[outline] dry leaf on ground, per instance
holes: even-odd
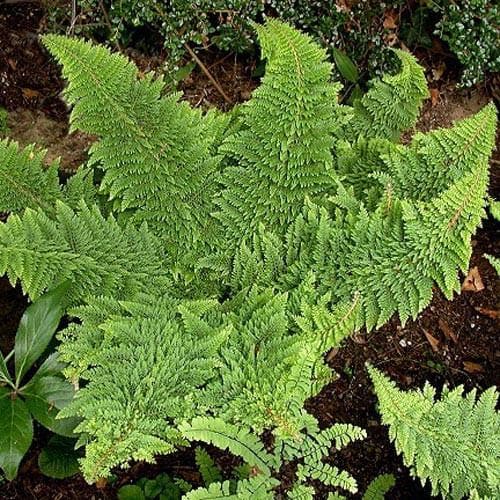
[[[469,373],[479,373],[484,372],[484,368],[478,363],[470,361],[464,361],[463,364],[465,370]]]
[[[435,338],[432,334],[425,329],[422,329],[425,336],[430,345],[434,352],[438,352],[439,350],[439,344],[440,344],[439,340]]]
[[[439,327],[446,337],[450,339],[455,343],[458,343],[458,339],[456,335],[446,321],[441,318],[438,320]]]
[[[477,292],[484,290],[485,287],[482,280],[478,267],[474,265],[474,267],[470,269],[468,274],[462,285],[462,291],[466,291]]]

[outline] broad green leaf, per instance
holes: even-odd
[[[44,426],[55,433],[70,437],[74,437],[73,430],[80,421],[76,418],[72,418],[56,419],[58,412],[72,401],[74,394],[74,390],[70,383],[61,378],[52,376],[45,376],[31,382],[23,389],[22,394],[26,399],[26,403],[34,418]]]
[[[62,299],[70,284],[66,282],[45,294],[28,307],[23,315],[16,335],[15,348],[15,360],[16,382],[17,386],[21,382],[22,378],[44,351],[47,347],[53,336],[64,312],[62,305]]]
[[[133,485],[125,485],[120,488],[117,493],[118,500],[145,500],[146,498],[143,492],[139,486]]]
[[[63,369],[66,365],[64,362],[60,361],[59,352],[54,352],[46,358],[35,374],[31,380],[28,385],[29,385],[38,379],[47,376],[55,376],[60,375]]]
[[[0,388],[0,467],[9,481],[16,477],[19,465],[22,459],[32,443],[33,435],[33,424],[31,416],[25,403],[18,397],[14,399],[8,395],[10,391],[5,388]]]
[[[0,381],[4,379],[5,382],[12,381],[6,365],[5,359],[1,353],[0,354]]]
[[[79,464],[78,459],[80,455],[74,448],[75,441],[61,436],[53,436],[49,441],[46,447],[43,448],[38,458],[38,465],[41,472],[48,477],[59,479],[63,479],[75,475],[79,470]]]
[[[344,78],[350,82],[355,83],[359,80],[359,73],[357,68],[350,58],[343,52],[335,48],[333,50],[333,54],[336,65],[339,71]]]

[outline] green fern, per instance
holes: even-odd
[[[288,498],[310,498],[314,490],[303,483],[310,479],[315,479],[327,485],[343,488],[353,493],[357,491],[356,481],[345,471],[341,471],[336,467],[322,462],[323,458],[329,454],[329,450],[333,445],[338,450],[353,441],[366,438],[366,431],[348,424],[338,424],[324,430],[302,435],[294,440],[278,440],[273,455],[269,454],[258,437],[242,428],[230,424],[218,418],[197,417],[191,423],[185,422],[180,424],[179,429],[186,439],[206,442],[227,450],[236,455],[240,456],[252,466],[253,476],[247,480],[240,481],[237,486],[237,498],[273,498],[272,489],[279,484],[270,474],[276,474],[285,463],[296,460],[300,460],[297,470],[297,481],[288,494]],[[194,490],[185,498],[214,498],[211,496],[202,496],[217,494],[224,496],[231,494],[229,482],[211,484],[207,489]]]
[[[83,419],[77,430],[87,439],[86,456],[81,462],[81,469],[88,482],[109,474],[112,467],[126,464],[131,460],[154,461],[155,454],[168,454],[184,441],[174,421],[198,414],[196,395],[213,376],[218,363],[216,353],[229,332],[224,326],[211,327],[200,312],[215,308],[213,303],[181,303],[167,296],[161,299],[151,297],[142,303],[123,303],[121,316],[118,312],[101,325],[99,343],[86,342],[83,336],[87,330],[70,330],[76,336],[68,340],[94,348],[87,357],[92,369],[82,375],[87,381],[72,404],[65,408],[65,414],[78,416]],[[69,359],[62,352],[63,359]]]
[[[470,241],[484,214],[490,156],[497,116],[492,105],[447,130],[417,135],[409,145],[396,144],[404,130],[413,127],[426,92],[422,69],[408,53],[396,52],[402,61],[402,71],[379,82],[353,107],[337,105],[338,85],[330,83],[331,67],[322,51],[310,39],[277,20],[257,28],[267,66],[264,80],[249,102],[230,114],[193,110],[176,95],[163,96],[162,80],[142,76],[126,58],[85,42],[49,35],[43,40],[58,59],[69,82],[66,95],[72,107],[72,127],[97,135],[88,164],[63,187],[57,181],[54,168],[43,169],[40,157],[4,141],[0,143],[0,172],[16,182],[0,186],[1,209],[13,212],[0,227],[0,274],[6,274],[33,298],[65,279],[72,283],[67,297],[71,324],[59,334],[61,358],[68,364],[65,373],[80,390],[64,414],[82,418],[80,443],[87,447],[81,468],[87,480],[94,481],[133,460],[153,461],[156,454],[169,453],[190,439],[205,440],[242,456],[253,471],[237,483],[220,481],[190,493],[195,499],[234,495],[238,498],[272,498],[281,464],[296,468],[296,484],[288,488],[290,496],[309,498],[311,477],[347,491],[356,490],[356,480],[323,459],[331,450],[363,437],[363,431],[343,423],[320,432],[317,420],[304,409],[305,401],[318,393],[333,376],[322,356],[330,347],[337,346],[358,327],[377,328],[397,313],[403,322],[416,315],[430,302],[435,284],[449,297],[459,289],[458,272],[467,269],[471,251]],[[275,443],[272,453],[256,437],[268,431]],[[19,196],[19,186],[26,186],[31,196]]]
[[[392,49],[400,60],[402,67],[401,72],[395,75],[386,76],[381,80],[372,81],[372,87],[361,99],[355,100],[353,118],[349,125],[347,137],[351,134],[382,138],[393,140],[398,140],[401,133],[415,125],[423,102],[429,95],[423,68],[419,66],[415,58],[410,54],[401,50]]]
[[[384,500],[386,493],[395,485],[396,481],[394,475],[390,474],[381,474],[371,481],[366,490],[363,496],[363,500]]]
[[[64,95],[74,107],[71,116],[71,128],[97,135],[100,139],[90,148],[90,163],[105,171],[99,190],[114,201],[113,207],[118,212],[127,212],[135,223],[146,221],[175,250],[188,247],[191,251],[211,234],[211,214],[216,187],[217,157],[214,153],[214,140],[227,121],[223,115],[212,113],[205,116],[185,103],[179,103],[179,94],[160,97],[164,82],[149,75],[142,79],[138,77],[137,68],[124,57],[83,41],[47,34],[43,39],[45,45],[63,66],[63,76],[70,81]]]
[[[14,285],[19,279],[24,291],[34,300],[45,290],[65,280],[72,282],[68,303],[80,303],[91,296],[104,295],[124,298],[148,289],[154,283],[165,286],[166,280],[162,262],[162,251],[156,238],[144,227],[137,230],[131,227],[122,227],[112,218],[105,219],[97,207],[88,207],[82,202],[76,212],[59,200],[56,204],[54,221],[40,210],[26,209],[22,216],[12,215],[5,224],[0,224],[0,275],[6,274]]]
[[[500,447],[499,442],[500,414],[495,411],[498,394],[493,386],[476,399],[475,389],[464,396],[462,385],[452,390],[444,387],[440,400],[435,401],[436,391],[427,383],[424,389],[405,392],[398,390],[393,382],[372,366],[367,367],[375,388],[383,423],[389,426],[389,436],[395,443],[397,452],[402,454],[405,463],[423,482],[430,481],[433,493],[456,499],[461,499],[475,488],[480,495],[496,497],[500,494]]]
[[[221,473],[214,461],[207,451],[200,447],[195,448],[195,461],[198,468],[202,477],[204,484],[207,486],[215,482],[221,482],[222,478]]]
[[[21,150],[17,143],[7,140],[0,140],[0,212],[19,212],[27,208],[37,209],[41,208],[50,212],[56,200],[61,198],[61,190],[58,178],[58,168],[56,162],[47,168],[42,168],[45,151],[37,151],[33,145]]]
[[[262,50],[262,57],[267,59],[266,74],[261,85],[253,94],[252,98],[241,110],[242,129],[225,139],[221,148],[228,158],[229,167],[225,169],[223,177],[224,188],[219,199],[220,212],[218,216],[222,222],[228,238],[236,243],[253,233],[260,223],[278,229],[287,226],[301,211],[305,196],[320,197],[326,195],[331,189],[334,176],[332,153],[332,134],[338,125],[336,119],[339,107],[336,103],[339,86],[330,83],[331,65],[326,62],[326,54],[309,39],[287,25],[275,20],[269,20],[265,27],[257,27]]]

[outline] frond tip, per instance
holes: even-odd
[[[445,385],[442,391],[441,398],[436,400],[436,390],[427,383],[422,390],[402,391],[397,388],[394,382],[372,366],[366,365],[373,383],[378,400],[383,423],[389,426],[389,437],[394,441],[397,452],[402,454],[405,463],[422,482],[430,481],[434,495],[441,494],[457,500],[469,494],[474,488],[482,496],[498,498],[500,494],[500,442],[499,438],[500,414],[495,409],[498,398],[496,388],[492,387],[481,394],[476,401],[476,390],[464,395],[462,385],[450,391]]]

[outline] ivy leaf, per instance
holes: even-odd
[[[343,52],[338,49],[333,48],[333,56],[337,67],[342,76],[348,81],[352,83],[356,83],[359,79],[359,73],[357,68],[350,58]]]
[[[40,471],[45,475],[52,478],[63,479],[74,475],[79,472],[78,452],[74,448],[74,440],[59,436],[53,436],[49,441],[47,446],[43,448],[38,458],[38,463]]]
[[[55,433],[70,437],[74,436],[73,430],[80,421],[76,418],[72,418],[56,419],[58,412],[73,400],[74,390],[71,384],[62,378],[51,376],[47,376],[39,378],[28,384],[22,393],[25,397],[27,406],[36,420],[44,426]]]
[[[22,317],[20,323],[16,336],[15,345],[15,361],[16,383],[18,386],[23,377],[48,346],[59,324],[61,318],[64,312],[62,305],[62,298],[69,287],[69,282],[65,282],[56,288],[45,294],[28,307]]]
[[[0,467],[8,480],[14,479],[17,474],[20,462],[31,445],[33,437],[33,424],[31,416],[25,403],[19,398],[12,398],[9,390],[5,388],[0,388]]]

